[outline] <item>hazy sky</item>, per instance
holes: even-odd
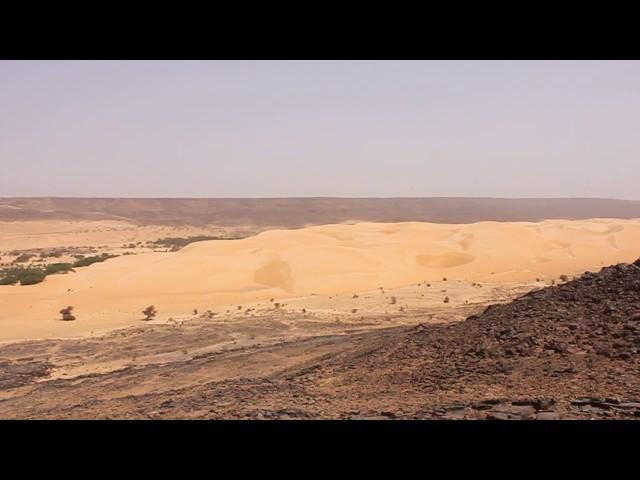
[[[526,61],[257,61],[153,61],[0,61],[0,196],[153,196],[157,197],[378,196],[606,197],[640,199],[640,62]]]

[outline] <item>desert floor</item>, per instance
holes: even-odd
[[[276,375],[285,379],[288,371],[304,372],[307,364],[322,365],[322,359],[356,347],[365,349],[419,324],[456,322],[481,311],[490,304],[507,302],[528,292],[610,264],[635,261],[640,240],[640,220],[593,219],[576,221],[550,220],[539,222],[482,222],[470,224],[392,223],[350,223],[254,233],[250,227],[181,227],[141,225],[119,220],[1,222],[0,227],[0,261],[9,266],[22,253],[63,249],[63,256],[36,262],[66,261],[76,250],[120,255],[67,274],[50,275],[40,285],[0,287],[0,418],[162,418],[161,402],[170,401],[173,391],[198,388],[211,382],[236,382],[228,401],[239,401],[243,393],[237,382]],[[149,243],[162,237],[186,237],[195,235],[215,235],[244,238],[195,242],[175,252]],[[221,405],[212,413],[186,407],[180,411],[179,418],[246,416],[226,413]],[[62,321],[57,311],[68,305],[75,306],[76,321]],[[152,303],[160,311],[154,320],[143,322],[141,310]]]
[[[145,243],[153,239],[208,234],[231,236],[250,235],[247,229],[224,227],[178,227],[142,226],[120,221],[58,221],[6,222],[0,225],[0,247],[5,265],[16,259],[10,255],[45,248],[64,247],[120,255],[67,274],[50,275],[40,284],[25,286],[0,286],[0,341],[98,334],[110,329],[140,324],[144,307],[155,305],[158,311],[157,321],[180,322],[207,312],[210,317],[229,315],[249,319],[259,311],[283,309],[300,313],[305,309],[331,317],[335,313],[349,313],[356,318],[373,312],[393,316],[402,311],[442,305],[448,296],[448,308],[475,302],[489,291],[501,291],[516,287],[535,288],[557,281],[562,275],[572,276],[610,264],[635,260],[640,239],[640,221],[596,219],[587,221],[552,220],[541,222],[482,222],[471,224],[435,224],[418,222],[337,224],[287,230],[271,230],[234,240],[213,240],[193,243],[174,253]],[[77,321],[61,322],[59,309],[72,305]]]

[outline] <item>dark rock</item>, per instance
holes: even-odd
[[[633,409],[640,409],[640,402],[625,402],[623,403],[618,403],[615,407],[615,408],[626,409],[624,410]]]
[[[513,416],[508,413],[498,412],[490,412],[486,415],[485,419],[490,420],[511,420],[515,419]]]
[[[538,420],[558,420],[559,416],[557,412],[551,411],[542,411],[537,413],[535,419]]]
[[[537,410],[545,410],[555,404],[555,399],[537,398],[531,399],[519,399],[512,401],[512,405],[517,406],[531,406]]]
[[[360,415],[349,416],[349,420],[389,420],[389,418],[385,416],[379,415],[380,416],[371,415],[373,416]]]

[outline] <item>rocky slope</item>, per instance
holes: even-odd
[[[469,317],[466,321],[442,326],[425,325],[362,356],[356,355],[322,368],[326,377],[339,378],[342,385],[352,381],[366,393],[366,385],[373,385],[374,390],[415,392],[423,401],[412,402],[408,412],[399,412],[399,416],[458,418],[634,418],[640,415],[640,259],[633,264],[621,264],[603,269],[598,273],[586,273],[574,281],[532,292],[506,304],[490,306],[480,315]]]

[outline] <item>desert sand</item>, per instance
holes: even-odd
[[[142,242],[167,237],[205,235],[228,235],[231,229],[213,226],[200,227],[194,226],[181,226],[141,225],[125,220],[56,220],[8,221],[0,221],[0,251],[5,250],[68,247],[118,247],[125,243]],[[236,228],[234,232],[240,231]]]
[[[194,309],[223,313],[229,310],[272,308],[275,300],[296,299],[292,304],[301,309],[318,298],[335,300],[336,294],[349,297],[357,293],[437,283],[439,303],[447,293],[439,284],[466,286],[454,301],[468,301],[477,281],[484,284],[529,283],[533,289],[537,283],[557,280],[560,275],[574,275],[612,263],[634,261],[640,241],[640,220],[593,219],[576,221],[550,220],[539,222],[482,222],[470,224],[434,224],[421,222],[336,224],[289,230],[271,230],[240,240],[217,240],[194,243],[177,252],[154,252],[123,256],[82,268],[73,273],[49,276],[43,283],[30,286],[0,286],[0,341],[76,335],[139,323],[142,309],[151,303],[159,309],[158,322],[190,316]],[[49,224],[38,230],[37,222],[14,222],[13,230],[3,229],[0,250],[29,245],[29,238],[39,237],[33,243],[52,245],[69,244],[71,235],[85,234],[81,243],[114,244],[141,238],[142,227],[110,221],[92,222],[86,232],[77,225]],[[57,311],[72,304],[78,319],[73,322],[61,322]],[[26,237],[21,223],[29,223]]]

